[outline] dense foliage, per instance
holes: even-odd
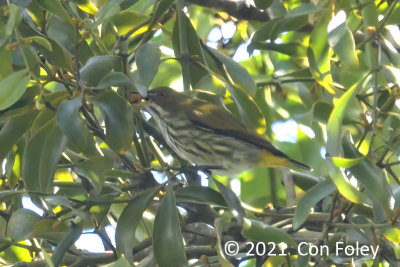
[[[397,265],[400,258],[400,160],[400,100],[400,5],[398,0],[255,0],[254,5],[241,0],[176,0],[0,0],[0,181],[0,264],[26,266],[94,266],[104,264],[111,266],[262,266],[304,266],[308,264],[345,266],[363,263],[370,266]],[[131,92],[143,93],[158,86],[169,86],[226,107],[248,127],[264,135],[285,153],[313,168],[312,172],[261,167],[243,172],[239,177],[223,177],[212,174],[200,166],[194,168],[169,150],[153,122],[133,101]],[[76,248],[74,242],[87,233],[95,233],[104,244],[105,253],[94,253]],[[375,259],[372,253],[351,255],[333,250],[341,241],[350,246],[367,245],[377,250]],[[331,252],[320,255],[305,252],[309,247],[327,245]],[[226,252],[228,240],[239,242],[238,254],[230,257]],[[42,210],[38,214],[27,207],[28,199]],[[275,246],[275,257],[265,253]],[[107,229],[115,229],[115,236],[107,234]]]

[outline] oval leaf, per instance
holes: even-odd
[[[30,77],[27,70],[20,70],[22,71],[15,72],[11,74],[5,78],[0,81],[0,111],[5,109],[9,107],[19,100],[21,96],[25,93]]]
[[[29,109],[26,109],[26,112],[12,118],[7,121],[3,126],[0,131],[0,161],[5,157],[12,147],[25,132],[27,132],[32,125],[34,119],[38,112],[32,108]]]
[[[65,10],[59,0],[37,0],[37,1],[41,7],[45,10],[57,15],[63,18],[69,22],[71,22],[71,19],[66,10]]]
[[[178,202],[183,202],[194,203],[214,205],[226,207],[227,205],[224,199],[221,194],[214,190],[208,187],[192,186],[183,187],[176,190],[175,194]]]
[[[149,87],[152,81],[157,73],[160,62],[161,52],[158,47],[158,44],[154,43],[148,43],[141,45],[135,55],[137,68],[142,82],[145,87]]]
[[[80,72],[80,76],[81,80],[85,82],[91,86],[96,86],[107,74],[113,70],[118,70],[121,65],[121,61],[120,57],[116,56],[108,55],[101,56],[97,56],[91,57],[81,69]]]
[[[41,218],[40,216],[31,210],[22,208],[23,209],[19,209],[13,213],[8,223],[7,228],[7,235],[16,241],[24,240],[30,236],[34,227],[35,223],[39,221]]]
[[[97,84],[96,88],[101,89],[105,89],[112,86],[123,86],[132,87],[133,85],[133,83],[131,79],[125,74],[121,72],[112,72],[108,74]]]
[[[106,140],[109,147],[118,153],[122,153],[130,147],[133,140],[133,112],[128,102],[120,97],[113,91],[109,91],[97,97],[96,102],[97,104],[103,112],[105,117],[106,135]]]
[[[61,130],[66,136],[80,151],[85,152],[89,154],[94,154],[96,149],[93,137],[84,123],[80,115],[79,111],[82,105],[82,97],[78,97],[71,100],[66,100],[60,103],[57,109],[56,119],[59,126]]]

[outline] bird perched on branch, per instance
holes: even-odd
[[[161,87],[149,91],[144,104],[145,110],[150,113],[160,130],[168,146],[180,157],[198,166],[217,166],[214,173],[225,175],[233,175],[258,166],[276,167],[293,165],[310,171],[308,166],[290,158],[276,148],[268,141],[256,133],[249,130],[230,113],[226,110],[212,103],[203,100],[193,99],[185,94],[177,92],[167,87]]]

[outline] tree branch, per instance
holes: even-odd
[[[192,4],[219,10],[223,11],[236,18],[240,20],[268,21],[270,19],[267,13],[250,4],[248,0],[185,0],[185,3]]]

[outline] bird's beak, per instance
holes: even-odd
[[[148,96],[144,97],[139,93],[137,92],[131,92],[129,96],[129,97],[128,101],[132,104],[136,105],[140,105],[144,102],[142,100],[148,101],[149,99],[149,97]]]

